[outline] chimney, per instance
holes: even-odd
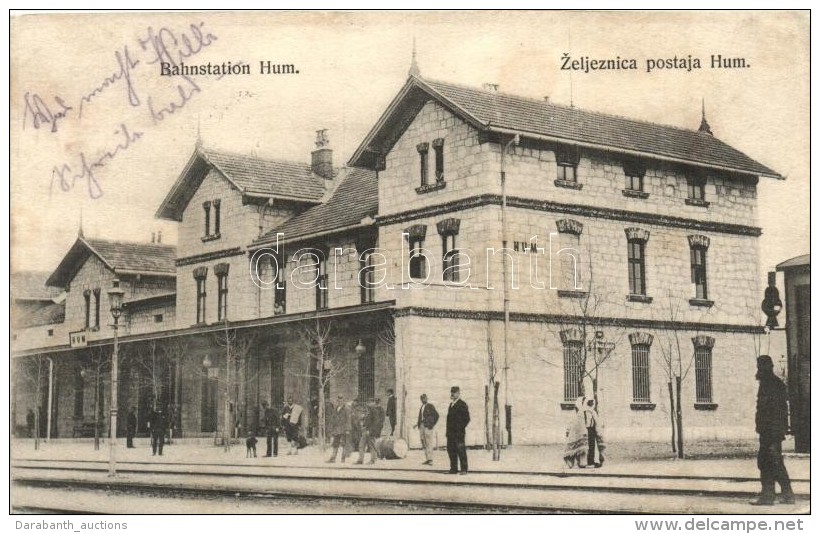
[[[162,232],[160,229],[157,233],[157,243],[160,244],[162,243]]]
[[[483,83],[483,87],[485,91],[493,93],[497,93],[499,89],[499,84],[487,83]]]
[[[317,135],[315,143],[316,149],[311,154],[311,166],[312,170],[315,174],[319,175],[328,180],[333,180],[333,172],[332,149],[328,147],[329,143],[326,129],[317,130]]]

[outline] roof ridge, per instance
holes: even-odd
[[[494,94],[509,98],[527,101],[547,107],[552,107],[564,109],[581,113],[587,113],[605,117],[615,118],[633,122],[674,129],[689,133],[700,134],[705,133],[693,128],[687,128],[677,125],[670,124],[652,121],[647,119],[640,119],[618,114],[592,110],[584,108],[542,100],[532,97],[500,91],[495,93],[491,93],[477,87],[464,84],[454,83],[446,81],[423,78],[421,80],[426,83],[440,84],[462,89],[473,91],[490,96]],[[719,138],[706,134],[718,141],[723,142]]]
[[[287,159],[274,159],[263,157],[249,153],[244,154],[239,152],[226,150],[208,148],[204,147],[199,147],[198,150],[207,154],[209,153],[226,156],[232,156],[247,159],[254,159],[260,161],[274,163],[284,163],[302,166],[312,171],[311,164],[309,163]]]
[[[95,241],[107,243],[112,244],[122,244],[144,246],[153,246],[171,248],[176,248],[176,245],[167,243],[149,243],[137,241],[122,240],[118,240],[103,238],[88,237],[84,237],[79,239],[81,239],[90,245],[90,242]]]

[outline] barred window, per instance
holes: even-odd
[[[580,395],[580,385],[583,377],[582,362],[582,342],[578,341],[566,341],[563,349],[564,371],[564,401],[569,402],[574,402]]]
[[[637,403],[651,403],[650,373],[649,369],[650,363],[650,345],[646,344],[637,344],[632,346],[632,364],[633,386],[633,401]]]
[[[696,391],[696,403],[713,403],[712,388],[712,348],[707,346],[700,346],[695,348],[695,369]]]
[[[359,355],[358,364],[358,394],[360,401],[366,401],[375,398],[375,356],[369,343],[363,341],[366,350],[363,354]]]

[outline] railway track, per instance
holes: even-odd
[[[256,466],[219,464],[132,462],[120,464],[117,478],[107,478],[107,463],[96,461],[58,461],[19,460],[11,463],[13,483],[31,487],[72,488],[100,491],[118,491],[194,495],[205,498],[225,498],[240,495],[248,499],[321,499],[368,504],[408,504],[425,508],[445,508],[450,511],[488,509],[518,512],[641,513],[683,513],[697,511],[720,514],[722,505],[743,506],[759,491],[759,481],[746,477],[699,477],[683,475],[654,476],[592,472],[562,473],[481,471],[462,477],[416,469],[333,467]],[[808,479],[793,480],[799,503],[807,508],[810,488]]]

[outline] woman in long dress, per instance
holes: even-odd
[[[583,396],[577,399],[575,405],[575,416],[566,431],[567,440],[563,458],[568,468],[576,467],[584,468],[587,464],[589,441],[584,415],[585,400]]]

